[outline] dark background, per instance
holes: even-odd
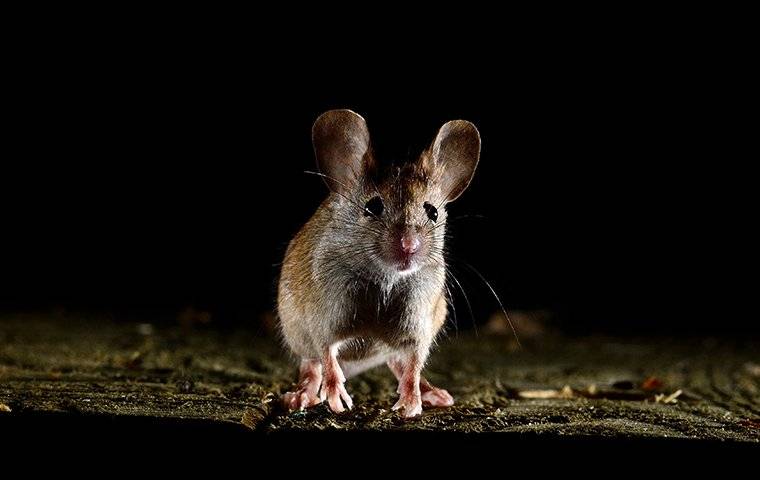
[[[477,124],[483,139],[481,162],[471,187],[450,209],[452,217],[475,215],[452,222],[455,255],[481,271],[509,309],[551,310],[557,325],[569,331],[664,332],[683,334],[757,331],[756,322],[735,303],[747,296],[721,294],[731,276],[714,268],[728,262],[734,247],[725,243],[738,199],[720,203],[744,188],[732,187],[742,175],[726,162],[738,156],[734,146],[752,131],[735,117],[747,110],[748,66],[741,56],[695,39],[631,31],[623,35],[507,35],[503,42],[477,39],[450,46],[435,60],[436,45],[411,50],[403,62],[392,57],[406,45],[390,45],[357,55],[339,35],[319,47],[302,42],[289,49],[258,37],[240,44],[225,38],[212,42],[158,36],[82,34],[73,31],[36,42],[29,37],[11,62],[6,100],[13,103],[3,164],[2,274],[0,278],[0,311],[60,309],[109,312],[117,318],[168,318],[187,306],[212,311],[218,324],[256,322],[260,313],[273,307],[277,270],[287,242],[327,193],[321,179],[302,173],[315,167],[309,132],[314,118],[329,108],[351,108],[367,118],[375,148],[382,159],[412,158],[428,145],[440,125],[449,119],[464,118]],[[454,266],[473,306],[473,320],[458,297],[459,328],[484,321],[499,306],[478,277],[454,261]]]

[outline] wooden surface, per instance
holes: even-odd
[[[395,399],[395,383],[384,367],[350,380],[347,386],[356,406],[352,412],[336,416],[321,405],[309,411],[286,414],[278,409],[277,397],[295,380],[296,369],[273,338],[255,334],[254,329],[222,332],[209,328],[156,327],[146,324],[114,323],[98,318],[48,318],[37,316],[0,317],[0,424],[12,422],[17,426],[46,415],[84,422],[94,418],[141,422],[173,422],[177,424],[212,426],[228,432],[292,432],[333,430],[398,431],[512,432],[544,438],[668,438],[760,443],[760,355],[753,339],[661,339],[536,337],[517,349],[508,336],[450,334],[433,354],[427,373],[432,382],[450,390],[457,404],[451,409],[426,410],[421,418],[407,421],[389,410]]]

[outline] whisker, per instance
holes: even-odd
[[[498,303],[502,313],[503,313],[515,337],[516,342],[519,348],[522,348],[522,346],[513,323],[506,310],[503,305],[501,300],[491,285],[479,271],[474,267],[468,263],[460,259],[456,259],[474,272],[488,288]]]
[[[470,314],[473,327],[475,331],[475,335],[478,336],[479,334],[473,311],[472,306],[466,293],[463,287],[450,268],[446,267],[446,272],[448,276],[449,274],[461,291],[467,305]]]
[[[443,267],[447,278],[450,277],[454,281],[464,297],[470,316],[476,336],[479,334],[474,314],[471,303],[462,285],[456,277],[450,267],[446,265],[444,261],[430,257],[434,262]],[[454,309],[454,315],[456,315],[454,304],[454,298],[448,286],[448,280],[444,285],[449,294],[451,301],[452,308]],[[455,327],[458,333],[458,322],[455,317]]]
[[[453,321],[457,337],[459,332],[458,325],[458,320],[455,306],[453,296],[450,289],[448,284],[444,282],[444,286],[446,290],[448,299],[447,303],[451,306],[452,309]]]

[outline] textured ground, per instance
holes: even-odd
[[[353,411],[336,416],[321,405],[309,411],[286,414],[277,408],[277,396],[290,387],[297,371],[273,339],[255,335],[250,331],[219,331],[209,328],[155,327],[148,324],[112,323],[103,319],[61,318],[54,321],[36,316],[0,317],[0,427],[4,421],[18,426],[45,417],[87,422],[99,418],[146,424],[167,422],[216,428],[233,432],[279,432],[335,430],[396,431],[514,432],[555,439],[563,437],[672,438],[760,443],[760,357],[756,340],[693,339],[676,341],[666,339],[572,338],[545,336],[529,341],[519,350],[505,335],[450,335],[433,355],[427,373],[431,381],[450,390],[457,402],[452,409],[426,410],[420,419],[405,420],[389,409],[395,400],[395,385],[390,373],[382,368],[350,380],[347,386],[356,406]]]

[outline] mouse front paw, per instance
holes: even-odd
[[[296,390],[285,393],[282,397],[283,406],[290,411],[297,410],[302,410],[321,403],[318,393],[322,379],[322,366],[318,360],[308,359],[302,360],[299,372],[299,382]]]
[[[286,392],[282,397],[282,403],[288,411],[301,410],[320,404],[322,400],[316,395],[312,393],[311,389],[303,388],[292,392]]]
[[[345,408],[352,409],[353,407],[353,402],[346,390],[343,382],[342,382],[337,379],[325,379],[321,387],[320,394],[321,401],[327,400],[329,406],[332,411],[336,413],[341,413],[345,411]]]

